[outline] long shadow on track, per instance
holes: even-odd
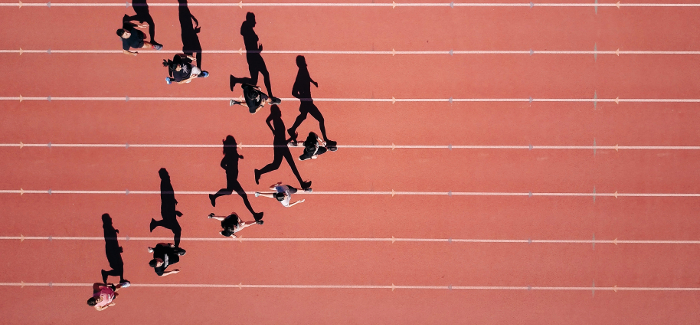
[[[133,16],[124,15],[123,22],[126,23],[133,21],[138,21],[141,23],[147,23],[149,26],[149,30],[150,42],[153,44],[160,44],[155,41],[155,30],[156,26],[154,21],[150,14],[148,5],[146,0],[132,0],[132,6],[136,14]]]
[[[160,189],[161,193],[161,212],[162,220],[156,221],[152,218],[150,225],[150,231],[153,231],[157,227],[162,227],[173,231],[175,247],[179,247],[181,235],[181,228],[177,219],[183,215],[180,211],[176,210],[177,201],[174,196],[174,190],[172,186],[169,174],[165,168],[161,168],[159,171],[159,175],[161,179]]]
[[[247,195],[238,181],[239,167],[238,169],[239,159],[245,158],[238,153],[236,140],[233,136],[229,135],[223,140],[223,150],[224,156],[221,161],[220,165],[226,172],[227,184],[226,188],[222,188],[214,194],[209,196],[212,206],[215,206],[216,198],[226,195],[230,195],[235,191],[243,200],[245,205],[257,222],[262,223],[263,212],[256,213],[252,207],[247,197]]]
[[[196,56],[197,67],[201,69],[202,59],[202,48],[197,34],[199,33],[201,29],[198,21],[190,11],[186,0],[178,0],[179,5],[178,9],[178,13],[181,30],[181,35],[183,46],[183,52],[187,55]]]
[[[121,255],[123,251],[122,247],[119,245],[117,237],[119,231],[114,228],[110,215],[105,213],[102,216],[105,244],[106,257],[112,270],[107,271],[103,270],[101,271],[103,283],[107,283],[108,276],[119,276],[119,283],[125,282],[123,274],[124,272],[124,264]]]

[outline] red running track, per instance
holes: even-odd
[[[238,196],[221,197],[213,209],[204,194],[186,194],[179,191],[213,192],[225,185],[221,148],[184,148],[0,147],[0,190],[107,191],[158,191],[158,168],[168,168],[182,213],[183,246],[188,252],[177,265],[182,273],[159,279],[148,266],[146,247],[172,235],[166,229],[146,230],[151,217],[159,219],[158,194],[0,194],[3,226],[0,232],[0,312],[4,324],[161,323],[184,324],[237,322],[247,324],[503,324],[690,324],[698,322],[700,229],[696,216],[699,189],[698,149],[503,149],[349,148],[342,145],[645,146],[700,146],[698,103],[612,103],[612,99],[700,99],[699,55],[626,55],[592,54],[485,54],[434,55],[306,54],[311,76],[320,84],[312,93],[316,99],[536,98],[589,100],[582,102],[316,102],[325,118],[329,136],[342,148],[312,161],[296,162],[303,177],[314,181],[315,194],[297,195],[307,202],[286,210],[272,200],[248,196],[256,209],[265,212],[265,224],[242,231],[243,240],[220,240],[217,224],[204,216],[236,211],[246,220],[252,220]],[[244,8],[190,7],[203,29],[199,35],[203,50],[237,50],[243,46],[238,30],[247,10],[257,13],[256,31],[266,51],[525,51],[531,50],[592,51],[692,51],[700,49],[696,8],[661,8],[569,7],[400,8],[256,7]],[[230,133],[243,145],[271,145],[265,110],[253,116],[222,101],[2,101],[0,144],[176,144],[217,145]],[[203,66],[212,76],[186,85],[165,85],[161,60],[173,54],[143,52],[137,58],[116,54],[0,53],[11,77],[1,82],[0,97],[229,97],[228,75],[245,76],[248,72],[244,55],[203,53]],[[114,30],[129,7],[2,7],[0,50],[119,50]],[[100,214],[109,212],[119,230],[126,276],[132,283],[109,310],[99,313],[85,305],[92,282],[100,282],[99,269],[106,268]],[[298,113],[298,101],[289,99],[296,74],[295,54],[263,54],[288,128]],[[252,171],[272,161],[272,148],[241,148],[240,183],[250,193],[278,180],[297,185],[286,162],[255,185]],[[180,49],[177,7],[151,7],[158,38],[168,51]],[[556,196],[387,195],[391,192],[469,192],[552,193]],[[594,193],[684,194],[679,197],[593,197]],[[300,134],[318,130],[317,122],[309,116],[299,129]]]

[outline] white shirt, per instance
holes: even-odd
[[[281,204],[286,207],[290,207],[291,193],[289,192],[289,188],[285,185],[281,185],[279,186],[275,186],[275,190],[279,193],[285,193],[285,197],[283,201],[281,201]]]

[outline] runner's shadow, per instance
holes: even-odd
[[[176,210],[177,201],[174,195],[174,190],[171,183],[169,174],[165,168],[161,168],[159,171],[159,175],[161,179],[160,189],[161,193],[161,212],[162,220],[156,221],[152,218],[150,225],[150,230],[152,231],[157,227],[161,227],[172,230],[174,236],[174,242],[176,247],[179,247],[181,235],[181,228],[177,219],[179,217],[183,215],[181,212]]]
[[[245,158],[238,153],[236,140],[233,136],[229,135],[223,140],[223,150],[224,156],[219,165],[226,171],[227,184],[226,188],[222,188],[214,194],[209,196],[212,206],[215,206],[216,198],[226,195],[230,195],[235,191],[243,200],[246,207],[254,217],[256,221],[260,221],[263,216],[263,212],[256,213],[253,209],[244,190],[237,179],[239,172],[239,160]]]
[[[196,58],[197,67],[201,69],[202,51],[201,45],[197,34],[200,32],[200,27],[197,19],[191,13],[188,6],[187,0],[178,0],[179,6],[178,15],[181,28],[181,35],[183,46],[183,52],[188,55],[195,56]]]
[[[262,44],[258,44],[259,38],[253,29],[256,24],[255,16],[252,12],[248,12],[246,16],[246,20],[242,23],[240,32],[243,37],[246,51],[246,58],[249,66],[250,78],[237,78],[232,75],[230,77],[230,88],[232,92],[236,83],[240,83],[253,85],[257,85],[259,74],[263,75],[264,81],[269,97],[274,97],[271,88],[270,76],[265,63],[261,55],[263,48]]]
[[[124,15],[123,22],[126,23],[133,21],[138,21],[141,23],[147,23],[149,26],[149,30],[150,42],[153,44],[160,44],[155,41],[155,23],[152,18],[150,14],[148,5],[146,0],[132,0],[132,6],[136,14],[133,16]]]
[[[102,216],[105,244],[106,257],[112,270],[109,271],[101,270],[103,283],[107,284],[107,276],[118,276],[120,280],[119,283],[125,282],[123,275],[124,271],[123,270],[124,264],[121,255],[123,249],[119,245],[117,236],[118,236],[119,231],[113,227],[111,216],[105,213]]]
[[[273,141],[274,151],[274,157],[272,162],[264,167],[260,170],[255,169],[255,180],[258,184],[261,175],[276,170],[280,167],[282,160],[285,158],[300,184],[303,189],[310,188],[311,182],[307,182],[303,181],[295,164],[294,158],[293,158],[289,149],[288,144],[291,140],[286,138],[286,132],[284,123],[281,117],[281,113],[280,108],[276,105],[272,105],[270,109],[270,114],[266,120],[266,123],[273,133],[274,137]]]
[[[308,113],[319,122],[319,125],[323,138],[329,145],[334,146],[335,142],[329,140],[326,134],[325,121],[323,116],[314,103],[311,93],[311,83],[318,88],[318,83],[313,80],[310,76],[304,56],[299,55],[296,59],[296,63],[299,69],[292,91],[292,95],[300,100],[300,106],[299,108],[300,114],[296,119],[294,124],[288,131],[290,136],[295,137],[296,130],[307,117]]]

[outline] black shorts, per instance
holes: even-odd
[[[244,84],[240,87],[242,87],[244,94],[244,98],[251,114],[256,112],[259,107],[268,99],[268,96],[253,86],[251,85]]]
[[[314,154],[314,153],[305,149],[303,154],[298,158],[301,160],[307,160],[312,158]],[[315,155],[319,155],[323,154],[327,152],[327,148],[319,146],[316,151]]]

